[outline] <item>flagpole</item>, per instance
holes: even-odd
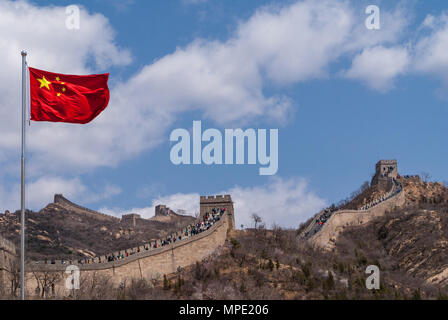
[[[21,162],[21,287],[21,300],[25,300],[25,134],[26,112],[26,68],[26,58],[27,54],[26,50],[21,52],[22,58],[22,139]]]

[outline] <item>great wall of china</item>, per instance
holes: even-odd
[[[368,209],[364,210],[340,210],[333,213],[329,220],[322,226],[321,230],[312,236],[310,240],[313,244],[328,250],[333,249],[340,233],[346,228],[352,226],[357,226],[368,223],[377,217],[382,216],[388,211],[404,205],[405,201],[405,194],[400,190],[389,198],[376,204]]]
[[[204,259],[212,254],[224,244],[229,234],[234,228],[234,210],[231,195],[219,196],[200,196],[201,215],[198,220],[203,219],[204,215],[213,208],[225,208],[225,211],[218,221],[213,224],[210,228],[194,235],[185,236],[184,230],[172,234],[173,239],[182,236],[180,240],[163,245],[161,239],[136,247],[118,251],[103,256],[75,261],[58,260],[54,261],[36,261],[28,263],[26,267],[26,294],[33,295],[39,286],[37,278],[41,275],[51,273],[60,274],[59,280],[55,285],[55,295],[67,295],[68,293],[65,287],[66,269],[70,264],[79,268],[81,277],[98,276],[108,276],[116,286],[134,279],[154,279],[166,274],[174,273],[180,268],[186,267]],[[8,282],[9,268],[10,262],[17,258],[18,252],[12,243],[0,237],[0,286],[5,287]],[[93,215],[100,219],[118,219],[80,206],[71,202],[60,195],[55,195],[55,204],[81,214]],[[124,257],[110,262],[107,256]]]
[[[180,268],[186,267],[209,256],[225,243],[229,232],[235,228],[233,203],[230,195],[205,197],[200,197],[200,219],[213,208],[222,207],[227,208],[222,218],[209,229],[194,236],[184,237],[180,240],[165,246],[160,246],[160,240],[149,243],[139,247],[114,252],[113,255],[125,255],[124,259],[113,261],[108,261],[106,256],[87,259],[80,263],[76,261],[39,261],[27,265],[27,292],[32,293],[38,285],[36,278],[36,273],[60,273],[62,279],[65,279],[65,271],[67,266],[72,264],[78,267],[82,276],[97,275],[109,276],[116,285],[131,279],[150,279],[160,275],[173,273]],[[302,239],[306,239],[316,246],[331,251],[334,247],[338,236],[346,227],[365,224],[377,217],[384,215],[387,211],[404,205],[406,200],[402,184],[397,180],[398,176],[397,164],[395,160],[382,160],[376,164],[376,173],[371,183],[380,186],[385,192],[380,198],[376,199],[357,210],[338,210],[332,213],[323,225],[317,226],[314,219],[302,234]],[[0,242],[0,282],[7,277],[6,259],[13,259],[15,248],[9,241],[4,240]],[[75,210],[82,214],[91,214],[104,219],[118,219],[77,205],[66,199],[61,195],[57,195],[54,202],[69,210]],[[56,294],[66,294],[65,282],[61,280],[56,287]],[[176,238],[180,233],[173,234]],[[162,205],[163,209],[170,210]]]
[[[342,209],[331,213],[323,225],[316,225],[322,212],[316,216],[318,219],[311,221],[301,236],[309,241],[315,246],[328,250],[333,250],[339,234],[346,228],[352,226],[357,226],[368,223],[377,217],[382,216],[388,211],[404,205],[406,200],[402,184],[397,180],[398,176],[397,160],[381,160],[376,165],[376,171],[371,183],[371,185],[377,185],[380,189],[387,190],[382,196],[363,206],[357,210],[350,210]]]

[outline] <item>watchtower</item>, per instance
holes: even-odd
[[[170,209],[170,208],[165,205],[157,205],[155,208],[155,216],[169,216],[171,210]]]
[[[132,214],[128,214],[122,215],[121,223],[126,225],[131,226],[135,228],[138,220],[142,218],[141,217],[139,214],[131,213]]]
[[[391,180],[398,178],[398,173],[397,160],[379,160],[376,165],[376,171],[371,183],[373,185],[377,185],[383,189],[389,189],[391,185]]]
[[[232,231],[235,227],[233,202],[230,195],[219,195],[215,196],[200,196],[200,215],[201,219],[206,213],[211,213],[214,208],[218,209],[219,208],[225,208],[228,216],[229,222],[229,226]]]

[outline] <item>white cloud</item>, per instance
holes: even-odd
[[[308,189],[308,185],[305,179],[297,178],[293,178],[286,180],[275,177],[270,180],[267,184],[261,186],[247,187],[241,187],[237,186],[217,194],[230,194],[234,202],[235,216],[236,226],[239,228],[242,223],[246,227],[252,227],[251,215],[255,213],[261,216],[267,227],[271,227],[274,223],[284,227],[298,227],[301,222],[303,222],[313,215],[327,204],[327,202]],[[152,201],[152,206],[143,208],[133,208],[129,210],[102,208],[100,211],[119,217],[123,214],[132,212],[140,214],[147,219],[155,215],[155,206],[163,203],[175,211],[181,209],[192,215],[196,212],[199,212],[199,194],[195,193],[186,194],[178,193],[176,194],[160,197]]]
[[[422,25],[422,29],[427,32],[421,37],[420,37],[415,46],[415,54],[414,67],[417,72],[433,74],[442,79],[445,85],[448,85],[448,16],[446,13],[442,13],[440,16],[436,17],[428,15]]]
[[[254,226],[251,220],[251,216],[254,212],[261,217],[269,228],[275,223],[284,227],[298,227],[300,223],[305,221],[326,205],[326,201],[308,189],[308,185],[306,180],[299,178],[293,178],[286,180],[279,178],[273,178],[267,185],[243,188],[237,186],[225,192],[227,194],[231,194],[234,202],[236,224],[239,228],[242,223],[245,227]]]
[[[448,50],[448,14],[444,12],[437,16],[427,15],[424,20],[416,30],[412,32],[412,36],[404,40],[404,43],[399,43],[400,37],[393,37],[387,41],[383,41],[392,45],[386,46],[381,44],[374,46],[367,46],[358,54],[353,59],[351,68],[343,74],[348,78],[360,80],[366,83],[370,88],[381,91],[387,91],[393,88],[394,80],[397,76],[407,74],[425,74],[439,78],[443,81],[443,88],[448,87],[448,57],[446,53]],[[398,7],[396,12],[398,13],[390,15],[390,19],[397,30],[403,30],[407,24],[401,20],[408,15],[402,8]],[[398,31],[394,34],[401,35]],[[442,95],[447,96],[443,92]]]
[[[167,133],[174,121],[185,112],[198,111],[206,118],[223,125],[237,126],[260,120],[282,122],[287,121],[294,109],[293,102],[287,97],[280,95],[265,95],[265,87],[273,83],[276,87],[316,78],[328,77],[329,65],[344,55],[362,47],[392,40],[394,34],[398,33],[400,24],[385,33],[379,33],[373,37],[361,37],[358,29],[361,24],[348,1],[312,1],[308,0],[278,7],[270,6],[261,8],[249,19],[240,23],[231,37],[226,41],[196,40],[148,65],[128,80],[112,87],[110,107],[89,125],[35,123],[29,128],[30,174],[37,177],[42,172],[54,174],[71,171],[77,174],[103,166],[114,166],[166,141]],[[65,11],[63,7],[39,7],[23,1],[14,2],[2,0],[0,4],[0,58],[6,65],[0,77],[0,126],[2,130],[0,137],[0,148],[5,151],[0,164],[5,168],[11,167],[11,161],[16,159],[20,143],[20,114],[5,106],[18,106],[19,86],[10,83],[20,83],[20,49],[28,47],[30,66],[68,73],[84,73],[92,71],[92,60],[96,69],[111,65],[125,65],[131,61],[129,52],[116,47],[113,30],[104,16],[81,11],[81,30],[73,31],[65,29]]]
[[[393,81],[397,76],[402,74],[407,71],[411,61],[411,58],[406,48],[396,47],[386,48],[382,46],[378,46],[366,49],[354,58],[350,69],[345,73],[345,77],[352,79],[357,79],[365,82],[373,89],[384,92],[393,88]]]
[[[2,71],[0,75],[0,141],[1,154],[0,165],[7,170],[16,170],[11,168],[11,162],[16,159],[20,144],[20,92],[21,60],[20,51],[25,48],[28,52],[28,64],[43,69],[65,73],[85,74],[114,65],[128,65],[131,61],[130,51],[121,49],[114,43],[114,32],[105,17],[99,14],[89,14],[86,10],[81,8],[81,28],[77,30],[68,30],[65,26],[66,17],[65,7],[40,7],[24,1],[12,1],[0,0],[0,59],[2,63]],[[82,133],[80,127],[71,130],[69,125],[41,124],[34,123],[29,130],[28,150],[38,155],[34,164],[39,163],[46,172],[65,171],[81,166],[83,160],[86,166],[98,164],[99,153],[89,148],[92,138]],[[106,137],[97,129],[95,133],[88,129],[89,135],[94,133],[97,147],[106,139],[114,138],[110,134]],[[31,174],[36,172],[32,169]]]
[[[382,29],[374,32],[365,29],[363,19],[349,1],[315,1],[305,0],[286,5],[262,7],[248,21],[242,21],[227,41],[197,40],[147,65],[132,77],[111,88],[111,102],[109,108],[92,123],[84,126],[65,124],[33,123],[29,131],[30,174],[35,181],[42,177],[42,172],[55,175],[68,172],[74,175],[103,166],[113,166],[167,141],[167,133],[174,122],[185,112],[197,111],[205,117],[221,125],[242,125],[259,120],[285,122],[294,110],[293,100],[281,95],[266,95],[265,87],[276,88],[312,79],[329,77],[331,64],[343,58],[354,59],[346,76],[364,81],[374,89],[385,90],[391,86],[395,76],[406,72],[412,57],[406,47],[397,45],[406,25],[407,12],[399,8],[392,13],[382,12]],[[65,28],[65,7],[41,7],[26,2],[0,0],[0,58],[3,64],[0,79],[0,164],[3,175],[7,172],[17,175],[17,154],[20,144],[20,84],[20,50],[26,48],[29,52],[29,64],[39,68],[68,73],[87,73],[104,69],[109,66],[122,66],[131,63],[131,53],[116,46],[113,29],[105,17],[82,10],[80,31],[72,31]],[[448,61],[444,53],[448,47],[448,28],[446,15],[425,20],[424,26],[430,29],[429,35],[422,36],[415,47],[417,71],[435,74],[445,79]],[[249,193],[255,190],[262,193],[265,187],[232,190]],[[247,224],[247,214],[243,214],[243,223]],[[372,60],[377,65],[372,73]],[[80,181],[64,179],[82,185]],[[277,202],[287,201],[279,196]],[[297,214],[301,210],[295,210],[289,214]],[[313,197],[305,192],[303,197]]]

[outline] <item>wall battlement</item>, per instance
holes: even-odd
[[[232,201],[230,195],[217,195],[215,196],[200,196],[200,203],[227,203],[230,201]]]

